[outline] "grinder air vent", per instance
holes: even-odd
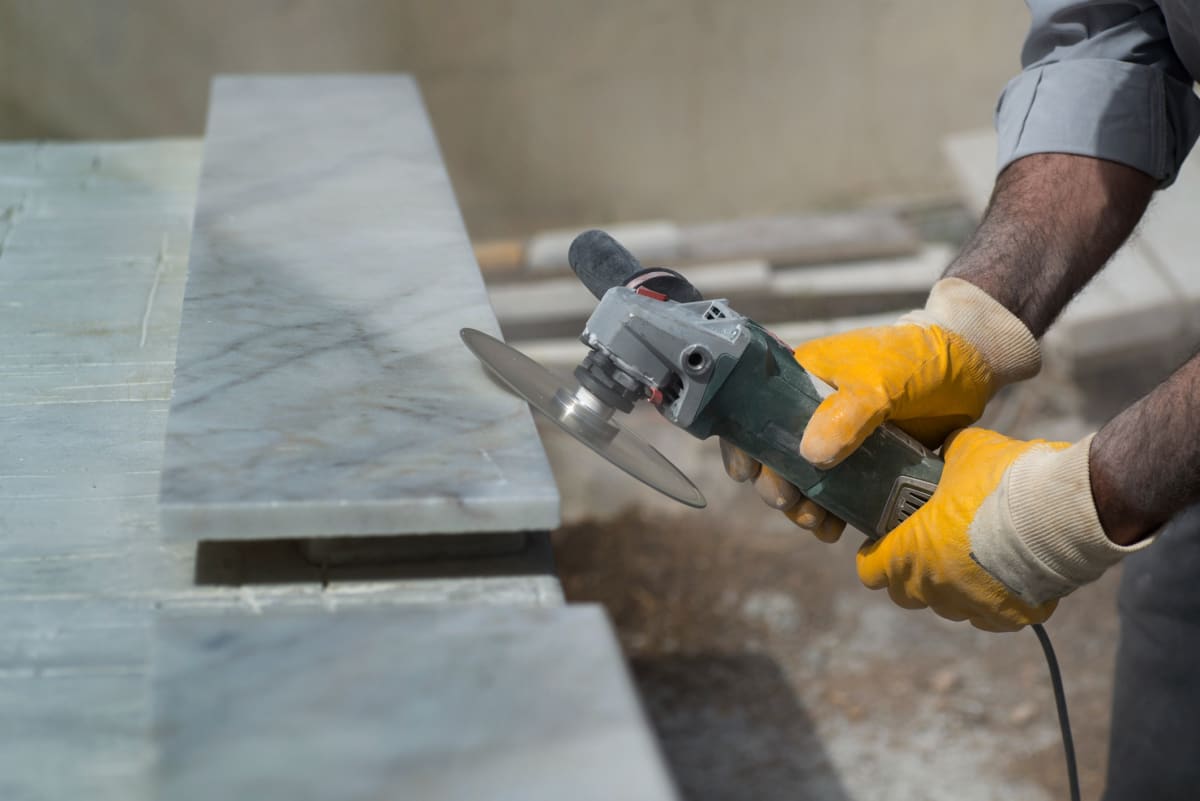
[[[902,523],[929,501],[936,488],[935,484],[919,479],[902,475],[896,479],[883,513],[877,534],[881,536]]]

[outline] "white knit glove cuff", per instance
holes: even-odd
[[[1092,496],[1089,471],[1089,449],[1093,434],[1062,451],[1036,445],[1016,459],[1004,475],[998,488],[982,504],[969,530],[973,557],[985,570],[1028,603],[1036,606],[1062,596],[1095,579],[1125,556],[1149,545],[1150,538],[1131,546],[1116,545],[1104,534]]]
[[[1004,385],[1029,378],[1037,374],[1041,366],[1041,354],[1037,341],[1022,321],[984,291],[967,281],[956,278],[944,278],[934,284],[924,309],[905,314],[900,320],[926,326],[936,324],[959,335],[980,353],[993,374],[994,390]]]

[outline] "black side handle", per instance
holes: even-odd
[[[633,255],[610,235],[600,230],[589,230],[576,237],[569,248],[568,261],[578,278],[599,300],[613,286],[641,287],[664,296],[671,301],[692,302],[702,300],[702,296],[690,282],[676,271],[665,268],[644,268]]]

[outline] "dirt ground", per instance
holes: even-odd
[[[594,459],[551,429],[542,429],[564,500],[565,527],[554,534],[554,552],[569,601],[603,603],[617,628],[640,693],[685,800],[725,799],[855,801],[969,801],[1062,799],[1068,797],[1061,743],[1045,661],[1034,633],[990,634],[919,611],[905,611],[860,585],[854,571],[854,552],[862,536],[850,530],[836,546],[822,544],[761,504],[752,489],[724,478],[715,443],[693,441],[653,415],[633,415],[629,423],[691,476],[710,500],[707,510],[690,510],[664,499]],[[1047,626],[1063,667],[1085,798],[1096,798],[1103,787],[1113,660],[1117,636],[1115,601],[1118,574],[1114,571],[1065,600]],[[985,423],[1014,435],[1074,439],[1099,425],[1079,412],[1072,386],[1044,377],[996,400]]]
[[[885,596],[862,589],[854,575],[851,543],[829,547],[769,521],[744,522],[735,533],[705,521],[630,513],[605,524],[581,524],[558,531],[553,544],[569,600],[602,602],[614,620],[648,711],[685,799],[1034,799],[1066,798],[1061,746],[1044,661],[1032,632],[995,636],[891,606]],[[1116,633],[1113,576],[1066,602],[1049,627],[1065,672],[1086,796],[1096,797],[1101,789],[1106,745],[1111,662]]]

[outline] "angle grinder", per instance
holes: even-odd
[[[599,301],[580,337],[590,350],[573,372],[578,386],[566,386],[542,366],[497,339],[470,328],[460,332],[466,345],[502,382],[566,432],[647,485],[692,507],[704,507],[704,496],[688,478],[655,449],[619,424],[616,412],[629,413],[637,402],[649,402],[670,422],[701,440],[715,435],[725,438],[796,486],[806,496],[872,538],[882,536],[920,508],[933,495],[944,465],[938,456],[895,427],[883,424],[847,459],[830,470],[817,469],[799,455],[799,442],[809,418],[831,389],[805,371],[794,359],[792,349],[756,322],[736,312],[725,299],[708,300],[678,271],[662,268],[644,269],[634,256],[608,234],[594,230],[578,235],[569,249],[569,263],[578,277]]]

